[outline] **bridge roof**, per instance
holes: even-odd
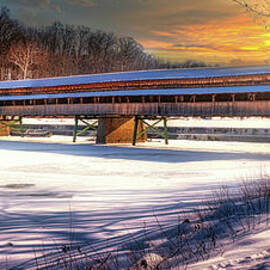
[[[112,73],[101,74],[72,76],[41,79],[31,80],[27,80],[5,81],[0,82],[0,89],[32,88],[45,87],[52,87],[67,86],[97,83],[101,83],[123,81],[147,80],[164,79],[177,79],[208,78],[230,76],[253,75],[266,74],[270,74],[270,66],[247,66],[243,67],[234,67],[212,68],[193,68],[161,70],[138,71],[134,72]]]
[[[58,93],[60,94],[44,94],[7,96],[0,96],[0,101],[19,100],[41,99],[56,98],[68,98],[91,97],[102,97],[125,96],[151,96],[155,95],[159,96],[170,95],[192,95],[213,94],[217,94],[250,93],[261,93],[270,92],[270,85],[259,85],[255,86],[245,86],[223,87],[219,87],[197,88],[190,88],[168,89],[130,90],[112,91],[86,92]]]

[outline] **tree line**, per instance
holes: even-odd
[[[131,37],[119,37],[114,34],[98,30],[93,30],[89,27],[85,26],[81,26],[65,25],[60,22],[55,22],[51,25],[40,27],[28,27],[11,17],[9,9],[3,6],[0,10],[0,80],[22,79],[63,76],[82,74],[88,74],[112,72],[151,69],[193,67],[206,66],[204,62],[191,61],[187,61],[183,63],[172,63],[163,61],[146,52],[141,44]]]

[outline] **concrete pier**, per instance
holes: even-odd
[[[96,144],[118,143],[132,143],[133,136],[134,130],[134,117],[104,117],[106,118],[101,118],[99,119]],[[140,121],[138,125],[137,132],[138,135],[144,128],[144,124]],[[137,142],[145,142],[147,138],[147,134],[145,133],[144,135],[137,139]]]
[[[4,122],[3,121],[0,117],[0,136],[9,136],[10,134],[10,128],[4,124],[6,123]]]

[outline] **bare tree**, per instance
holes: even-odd
[[[270,26],[270,1],[268,0],[231,0],[236,3],[242,7],[246,9],[247,12],[253,16],[256,20],[264,25],[266,29]]]
[[[122,37],[118,39],[118,59],[121,71],[132,70],[132,69],[136,69],[140,68],[136,65],[136,61],[140,58],[144,58],[145,54],[144,50],[141,44],[139,44],[136,40],[131,37]]]
[[[1,9],[0,7],[0,80],[5,80],[10,79],[13,77],[14,73],[7,60],[6,55],[9,49],[12,44],[17,42],[23,38],[23,27],[15,20],[10,17],[10,11],[6,7],[2,7]]]
[[[14,44],[11,46],[7,56],[9,61],[15,65],[21,70],[23,79],[32,78],[36,68],[36,70],[42,69],[41,68],[42,64],[44,64],[47,59],[46,55],[46,51],[38,46],[37,44],[31,41],[23,42],[22,41],[17,44]]]
[[[48,26],[38,27],[29,26],[27,27],[10,17],[9,10],[6,7],[0,8],[0,80],[34,78],[83,74],[99,73],[145,69],[166,68],[174,68],[200,66],[205,66],[204,62],[192,61],[184,63],[174,63],[162,60],[144,50],[143,46],[131,37],[118,37],[113,33],[97,30],[93,30],[86,26],[80,26],[66,25],[60,22],[56,22]],[[255,13],[255,7],[247,5],[245,5],[246,1],[260,1],[258,0],[229,0],[235,2]]]
[[[9,11],[7,8],[3,7],[1,8],[0,9],[0,54],[6,54],[8,50],[12,43],[18,42],[18,40],[22,39],[23,35],[21,27],[17,21],[10,18]]]

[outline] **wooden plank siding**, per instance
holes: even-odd
[[[102,83],[104,82],[97,83],[83,84],[47,87],[37,87],[23,88],[5,89],[1,89],[0,96],[13,95],[21,95],[45,93],[49,94],[56,93],[60,93],[64,92],[67,93],[72,92],[111,91],[116,90],[114,91],[125,89],[123,90],[144,89],[156,89],[161,88],[165,89],[170,88],[193,88],[216,87],[230,86],[261,85],[270,85],[270,74],[256,74],[254,75],[228,76],[224,77],[200,78],[178,79],[166,79],[144,80],[122,81],[110,82]]]
[[[192,102],[178,103],[124,103],[112,104],[108,103],[90,104],[62,104],[40,105],[10,106],[4,106],[0,107],[0,115],[11,116],[72,116],[76,115],[95,116],[105,116],[109,115],[124,116],[182,116],[186,117],[191,116],[211,117],[216,116],[228,117],[243,116],[259,116],[270,117],[270,100],[261,100],[259,101],[212,102],[208,102],[196,103]]]
[[[189,72],[188,77],[183,77],[180,70],[173,75],[173,71],[151,71],[149,75],[140,77],[136,72],[131,76],[129,74],[103,75],[91,76],[55,78],[36,80],[14,82],[0,82],[0,116],[19,116],[36,117],[49,116],[58,117],[82,115],[92,117],[115,116],[197,116],[205,117],[220,116],[226,117],[243,116],[270,116],[270,69],[259,74],[237,75],[237,73],[225,72],[219,69],[208,69],[204,74],[199,68],[199,73],[195,70]]]

